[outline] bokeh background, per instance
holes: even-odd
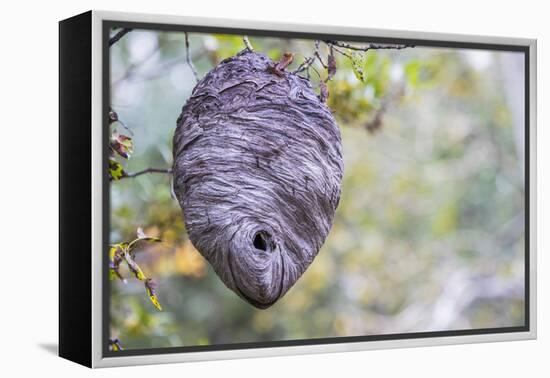
[[[111,182],[111,243],[133,240],[138,227],[163,239],[163,243],[146,245],[136,251],[136,263],[158,283],[158,297],[164,311],[158,311],[149,301],[142,284],[121,268],[128,281],[111,280],[111,337],[119,338],[124,349],[134,349],[263,341],[516,326],[524,325],[524,115],[524,55],[515,52],[417,47],[400,50],[370,50],[363,56],[364,78],[359,80],[348,57],[337,54],[337,73],[329,85],[329,104],[341,128],[345,168],[341,199],[331,232],[316,259],[287,295],[267,310],[256,310],[225,287],[187,238],[181,210],[170,194],[170,175],[155,173]],[[134,30],[110,48],[111,106],[120,119],[133,133],[134,153],[124,165],[127,172],[136,172],[148,167],[169,168],[172,164],[172,138],[178,115],[197,81],[186,61],[185,33]],[[189,53],[200,78],[221,61],[245,48],[241,36],[189,33]],[[296,54],[290,71],[314,53],[314,41],[256,37],[249,37],[255,49],[277,60],[286,51]],[[309,73],[314,89],[327,74],[317,62]],[[126,132],[119,121],[110,127]],[[326,57],[326,46],[321,43],[320,50]]]

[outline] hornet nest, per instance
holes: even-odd
[[[343,168],[341,140],[339,129],[330,110],[317,96],[308,80],[287,71],[273,72],[274,62],[262,54],[246,50],[223,61],[209,72],[196,86],[178,118],[174,139],[174,191],[184,214],[185,224],[191,241],[198,251],[207,259],[226,286],[252,305],[263,309],[272,305],[288,291],[312,262],[328,235],[339,200]]]

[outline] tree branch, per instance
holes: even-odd
[[[323,68],[328,69],[328,67],[323,61],[320,55],[319,50],[320,41],[318,40],[316,40],[315,43],[315,51],[314,53],[316,57],[319,61]]]
[[[154,168],[150,167],[137,172],[132,173],[128,173],[124,176],[119,179],[120,180],[126,178],[133,178],[144,174],[151,173],[161,173],[171,175],[172,173],[172,169],[168,168]]]
[[[295,74],[302,72],[308,69],[314,61],[316,57],[314,56],[312,56],[307,58],[292,72]]]
[[[380,44],[372,43],[362,46],[353,45],[348,43],[332,40],[323,40],[324,43],[330,46],[335,46],[352,50],[359,51],[363,51],[365,52],[369,50],[380,49],[396,49],[398,50],[406,48],[411,48],[416,46],[408,44]]]
[[[189,42],[188,33],[186,32],[184,32],[185,37],[186,57],[187,64],[188,64],[197,82],[199,82],[200,78],[199,77],[196,69],[194,65],[191,60],[189,50]]]
[[[307,58],[299,65],[297,69],[292,72],[296,74],[304,71],[309,69],[316,59],[318,59],[321,64],[324,68],[328,68],[327,67],[322,60],[320,56],[319,49],[320,40],[316,40],[315,43],[315,47],[314,52],[312,56]]]
[[[109,46],[111,46],[116,43],[123,37],[128,33],[134,29],[131,28],[124,28],[118,32],[112,37],[109,40]]]
[[[245,45],[246,48],[251,52],[255,51],[251,44],[248,38],[248,36],[244,35],[243,37],[243,41]]]
[[[352,59],[352,56],[344,51],[343,51],[338,48],[334,46],[336,45],[330,45],[333,49],[335,51],[348,58],[348,59]]]

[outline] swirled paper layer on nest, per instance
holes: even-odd
[[[308,81],[292,73],[275,74],[268,68],[274,64],[266,55],[245,51],[220,63],[199,82],[182,110],[174,137],[174,190],[184,213],[185,223],[191,242],[210,263],[225,285],[257,308],[268,308],[285,294],[312,262],[328,235],[339,199],[343,168],[340,133],[330,110],[317,97]]]

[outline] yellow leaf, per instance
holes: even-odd
[[[130,270],[138,280],[145,281],[147,278],[144,274],[140,267],[138,265],[132,258],[129,253],[125,252],[124,255],[125,259]]]
[[[150,278],[145,280],[145,285],[146,291],[151,301],[156,308],[160,311],[162,311],[162,308],[160,304],[156,295],[156,286],[155,282],[151,279]]]
[[[154,306],[160,311],[162,311],[162,308],[160,304],[156,295],[149,295],[149,297]]]
[[[116,253],[119,250],[117,249],[122,249],[122,248],[121,244],[115,244],[110,246],[109,255],[109,257],[110,261],[114,261]]]
[[[128,247],[131,251],[134,248],[137,243],[142,241],[149,242],[162,242],[161,238],[146,235],[141,227],[140,226],[137,230],[137,234],[138,238],[130,242]]]
[[[113,351],[119,351],[123,350],[119,339],[117,338],[113,338],[115,339],[109,339],[109,346],[112,352]]]
[[[114,180],[118,180],[123,177],[126,176],[126,172],[124,170],[122,165],[115,160],[111,159],[109,159],[109,165],[108,172],[110,177]]]
[[[114,259],[114,258],[117,248],[116,246],[112,246],[113,247],[110,247],[109,254],[109,258],[112,262]]]
[[[118,243],[110,246],[109,253],[109,260],[110,258],[109,267],[110,267],[109,271],[109,275],[111,280],[118,278],[124,282],[126,282],[124,278],[120,275],[119,266],[122,260],[121,252],[125,251],[125,247],[124,243]]]

